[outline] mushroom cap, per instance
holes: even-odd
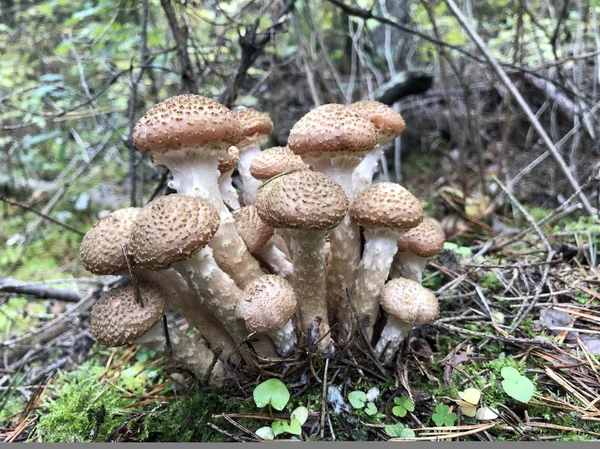
[[[284,172],[292,170],[300,170],[307,169],[308,165],[302,161],[301,157],[297,155],[287,147],[273,147],[262,151],[256,156],[252,160],[249,170],[251,175],[258,180],[267,180]]]
[[[98,275],[113,275],[125,273],[129,271],[126,253],[129,254],[129,234],[140,208],[129,207],[114,211],[93,225],[83,238],[79,249],[81,261],[86,270]]]
[[[326,154],[334,155],[349,154],[361,155],[370,152],[378,144],[378,135],[375,126],[363,116],[344,105],[338,104],[327,104],[318,107],[304,115],[291,129],[288,141],[289,148],[296,154],[303,156]]]
[[[256,136],[261,140],[270,134],[273,130],[274,126],[272,121],[267,114],[252,108],[241,107],[232,111],[235,117],[240,123],[242,127],[242,135],[244,139]]]
[[[262,248],[275,233],[275,229],[260,219],[256,208],[253,204],[241,208],[233,214],[235,222],[235,227],[237,232],[244,241],[250,252],[254,253]]]
[[[413,228],[399,238],[397,242],[398,251],[403,252],[410,251],[416,255],[422,257],[433,257],[440,253],[443,248],[445,240],[445,235],[440,223],[435,219],[427,216],[417,227]]]
[[[229,146],[237,144],[242,139],[242,132],[241,125],[229,109],[215,100],[203,96],[188,94],[184,94],[169,98],[153,106],[138,120],[133,131],[133,140],[135,147],[145,154],[163,153],[183,147],[206,144],[225,145]]]
[[[439,306],[438,301],[433,293],[415,281],[403,278],[395,278],[386,283],[382,290],[380,297],[380,303],[383,309],[388,313],[407,323],[422,324],[431,322],[439,315]]]
[[[218,169],[221,174],[234,169],[237,165],[239,161],[240,154],[238,148],[232,145],[228,150],[226,156],[219,158],[218,163]]]
[[[349,210],[350,215],[363,227],[375,227],[394,228],[402,230],[407,230],[417,226],[423,221],[423,210],[417,198],[399,184],[388,182],[381,182],[370,186],[360,192],[355,198]]]
[[[275,228],[282,228],[312,230],[327,230],[336,227],[343,219],[347,212],[349,202],[341,186],[325,175],[308,170],[302,170],[283,175],[265,183],[259,192],[256,204],[259,217],[265,222]]]
[[[219,214],[214,206],[199,198],[187,195],[173,194],[155,199],[141,209],[132,228],[130,238],[131,248],[136,264],[152,270],[159,270],[167,268],[173,263],[189,258],[203,248],[210,240],[216,232],[220,224]]]
[[[283,277],[275,275],[265,275],[257,278],[247,285],[243,293],[243,298],[238,304],[236,312],[239,317],[244,320],[246,327],[250,332],[265,333],[274,332],[282,328],[292,317],[296,309],[297,301],[292,287]]]
[[[166,306],[165,294],[156,286],[151,284],[144,284],[140,285],[143,306],[136,302],[134,285],[130,284],[112,289],[104,293],[91,309],[91,333],[101,344],[111,347],[121,346],[133,343],[156,324],[165,312]]]
[[[348,105],[352,110],[364,116],[377,128],[380,138],[380,143],[386,144],[402,133],[406,127],[405,122],[401,115],[385,104],[377,101],[361,101]]]

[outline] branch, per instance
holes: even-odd
[[[27,283],[18,281],[8,278],[0,278],[0,292],[11,293],[32,296],[41,299],[53,299],[68,302],[72,302],[76,303],[83,299],[86,296],[77,291],[62,289],[58,289],[42,285],[38,283]]]

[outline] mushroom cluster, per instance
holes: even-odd
[[[232,368],[242,364],[250,366],[315,350],[331,356],[361,332],[384,364],[391,364],[411,327],[433,321],[438,313],[437,298],[419,283],[426,261],[441,251],[445,239],[440,226],[433,218],[424,218],[420,202],[404,186],[389,182],[372,183],[381,150],[405,129],[401,115],[379,102],[362,102],[351,105],[329,104],[315,108],[299,120],[291,130],[287,146],[260,150],[260,143],[273,131],[273,124],[267,115],[253,109],[231,110],[212,99],[196,95],[178,95],[151,107],[136,124],[132,138],[137,149],[171,171],[171,186],[177,193],[154,199],[141,208],[126,208],[112,212],[93,226],[81,242],[80,253],[83,265],[94,274],[131,276],[132,283],[107,291],[92,308],[91,331],[98,341],[110,347],[138,343],[170,356],[198,376],[222,383]],[[204,338],[193,338],[165,319],[167,309],[177,313]]]

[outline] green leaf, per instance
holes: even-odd
[[[444,418],[443,422],[445,426],[452,426],[456,423],[457,417],[456,413],[452,412],[445,415]]]
[[[271,426],[274,436],[277,436],[285,432],[284,426],[285,422],[281,420],[277,420],[279,421],[274,421]]]
[[[378,411],[376,406],[372,402],[368,402],[364,411],[368,416],[372,416],[376,414],[377,414]]]
[[[392,412],[395,416],[401,417],[405,417],[408,411],[414,411],[414,403],[407,398],[408,397],[404,396],[394,398],[395,407],[393,407]]]
[[[504,379],[501,383],[504,390],[509,396],[518,401],[524,403],[528,403],[534,392],[534,386],[530,379],[522,375],[514,367],[505,367],[501,370],[501,374]]]
[[[255,434],[268,441],[272,440],[276,437],[272,428],[268,426],[265,426],[260,428],[255,431]]]
[[[258,385],[254,390],[253,395],[256,405],[260,408],[270,405],[277,410],[281,411],[287,404],[290,398],[290,394],[284,383],[278,379],[270,379]]]
[[[300,435],[302,431],[301,429],[301,425],[299,421],[295,419],[291,419],[290,423],[288,424],[287,422],[283,422],[283,428],[286,433],[289,433],[293,435]]]
[[[395,416],[400,417],[405,417],[407,414],[407,410],[402,406],[395,406],[394,408],[393,406],[392,412]]]
[[[450,406],[443,404],[438,404],[435,408],[435,413],[432,415],[432,419],[436,425],[436,426],[440,427],[445,426],[452,426],[456,421],[457,417],[456,413],[450,411]]]
[[[353,391],[348,395],[348,399],[352,406],[356,409],[362,409],[367,401],[367,397],[365,393],[361,391]]]
[[[385,431],[390,437],[397,438],[413,438],[415,435],[413,430],[407,427],[400,423],[385,426]]]
[[[303,406],[300,406],[293,411],[290,416],[291,420],[297,420],[301,426],[302,425],[307,421],[307,420],[309,413],[307,408]]]

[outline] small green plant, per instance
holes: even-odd
[[[450,406],[443,404],[438,404],[435,408],[434,414],[432,415],[432,419],[436,425],[436,426],[440,427],[445,426],[452,426],[455,424],[457,417],[456,413],[450,411]]]
[[[272,416],[272,408],[282,411],[288,403],[290,398],[290,394],[285,384],[280,379],[270,379],[261,383],[254,389],[253,396],[257,407],[262,408],[268,405]],[[277,436],[283,433],[288,433],[294,435],[300,435],[302,432],[301,426],[306,422],[309,413],[307,407],[299,406],[291,413],[289,422],[285,420],[275,420],[270,427],[266,426],[260,428],[255,431],[257,435],[266,440],[272,440]]]
[[[404,396],[394,398],[394,403],[397,404],[393,407],[392,412],[395,416],[400,417],[405,417],[409,411],[412,412],[416,409],[413,402],[405,396]]]
[[[348,394],[348,399],[353,408],[358,410],[363,409],[365,413],[369,416],[375,416],[378,412],[377,408],[373,402],[368,401],[366,393],[359,391],[354,391]]]
[[[501,384],[503,389],[509,396],[518,401],[527,404],[533,395],[534,390],[534,386],[531,380],[520,374],[518,370],[512,367],[505,367],[501,369],[501,374],[504,379]]]
[[[395,423],[397,424],[389,425],[385,426],[385,431],[387,435],[393,438],[414,438],[415,434],[413,430],[406,426],[401,423]]]
[[[444,245],[444,249],[447,250],[453,251],[455,253],[459,256],[464,257],[470,257],[471,255],[471,249],[468,247],[464,246],[460,246],[454,243],[450,242],[445,242]]]

